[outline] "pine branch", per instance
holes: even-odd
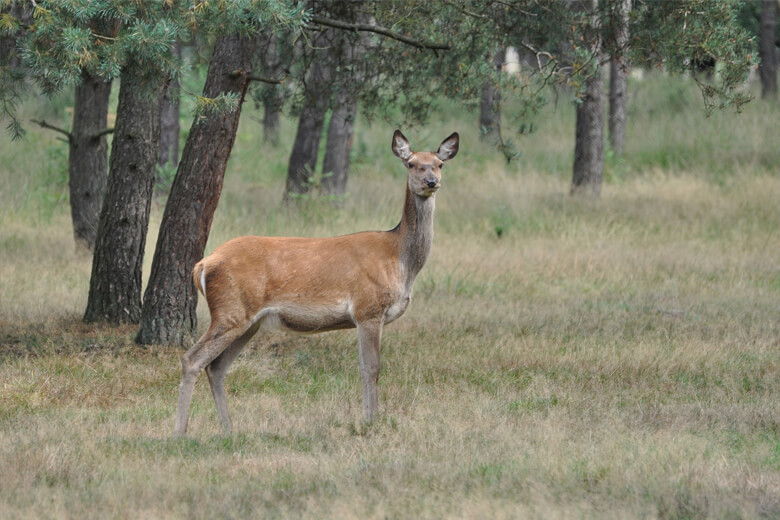
[[[413,39],[402,34],[380,26],[360,23],[349,23],[318,16],[311,16],[311,22],[322,25],[341,29],[354,31],[373,32],[396,40],[421,49],[444,50],[448,50],[452,47],[448,44],[432,42],[427,42]]]
[[[39,125],[40,127],[45,128],[61,133],[67,137],[67,142],[72,142],[72,134],[66,130],[52,125],[48,123],[44,120],[40,121],[33,119],[31,119],[31,123],[32,122]]]

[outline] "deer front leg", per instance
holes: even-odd
[[[359,356],[363,393],[363,404],[362,408],[363,420],[367,423],[371,423],[376,415],[378,407],[378,393],[377,386],[380,369],[380,347],[382,328],[382,323],[380,319],[379,321],[361,323],[357,324],[359,347]]]

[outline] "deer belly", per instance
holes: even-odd
[[[280,307],[266,309],[261,314],[261,328],[268,330],[281,330],[295,333],[308,334],[355,327],[347,304],[330,306],[305,306],[287,305]]]

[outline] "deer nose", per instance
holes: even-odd
[[[428,188],[435,188],[438,183],[439,182],[435,179],[426,179],[425,182]]]

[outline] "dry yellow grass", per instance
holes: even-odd
[[[715,181],[700,173],[654,167],[606,184],[602,201],[570,199],[565,176],[539,171],[528,161],[507,166],[476,144],[476,133],[460,131],[465,144],[439,192],[434,252],[417,281],[412,307],[384,333],[379,422],[367,428],[360,423],[360,387],[354,331],[308,337],[260,336],[237,361],[226,380],[236,435],[222,436],[206,380],[197,383],[189,439],[171,439],[180,351],[133,346],[134,329],[93,328],[80,324],[91,262],[72,252],[70,226],[64,206],[45,212],[7,192],[0,230],[0,518],[665,518],[777,518],[780,514],[780,262],[780,180],[775,172],[747,167]],[[393,226],[399,217],[403,193],[402,168],[390,160],[387,128],[360,128],[366,156],[359,157],[344,211],[311,200],[298,212],[280,208],[283,151],[256,148],[257,124],[245,119],[208,248],[241,233],[324,235]],[[465,123],[447,120],[412,140],[416,143]],[[275,173],[251,171],[262,153]],[[528,142],[544,146],[544,133]],[[2,178],[16,186],[11,169]]]

